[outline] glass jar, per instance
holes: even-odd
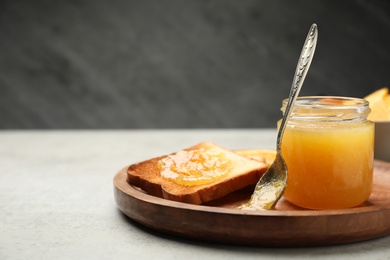
[[[358,206],[368,199],[372,190],[373,175],[374,124],[366,119],[370,111],[369,105],[366,100],[346,97],[311,96],[309,97],[298,97],[286,127],[282,142],[282,153],[288,168],[288,178],[284,196],[286,200],[301,207],[315,209],[337,209]],[[284,112],[288,100],[283,100],[282,112]]]

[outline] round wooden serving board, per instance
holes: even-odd
[[[376,238],[390,234],[390,163],[386,162],[376,161],[374,169],[374,182],[373,191],[368,201],[361,206],[349,209],[335,210],[310,210],[299,208],[282,199],[279,202],[275,210],[263,211],[247,211],[235,209],[236,206],[248,200],[253,191],[252,187],[234,193],[206,205],[194,205],[171,201],[149,195],[136,187],[129,185],[126,180],[126,173],[127,167],[118,172],[114,178],[114,192],[117,205],[122,212],[135,221],[155,230],[162,232],[204,241],[242,245],[283,247],[328,245],[355,242]]]

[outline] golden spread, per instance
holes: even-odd
[[[370,195],[372,190],[373,176],[374,130],[374,124],[366,119],[369,112],[368,102],[360,99],[343,97],[303,97],[297,99],[294,109],[285,130],[282,146],[282,153],[288,167],[288,184],[284,192],[284,198],[290,202],[301,207],[315,209],[337,209],[357,206],[364,202]]]
[[[208,184],[220,179],[229,173],[232,168],[232,163],[224,152],[217,150],[215,151],[202,148],[195,150],[184,150],[168,156],[158,161],[157,165],[163,177],[172,181],[177,184],[185,186],[192,186]]]

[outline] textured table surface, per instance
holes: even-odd
[[[300,259],[310,258],[323,259],[389,259],[390,251],[390,237],[352,244],[328,247],[302,248],[266,248],[231,246],[179,238],[154,232],[128,219],[118,210],[114,200],[112,179],[117,171],[128,164],[175,151],[195,144],[202,141],[212,141],[231,149],[243,149],[256,148],[273,149],[276,133],[274,129],[267,130],[185,130],[93,131],[0,131],[0,259],[255,259],[281,258]]]

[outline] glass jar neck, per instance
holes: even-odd
[[[347,97],[325,96],[308,96],[306,97],[298,97],[294,105],[290,118],[292,120],[302,120],[316,122],[326,122],[330,121],[332,122],[341,121],[345,122],[347,121],[366,120],[370,110],[368,101],[363,99]],[[282,103],[281,111],[284,113],[288,101],[286,98]]]

